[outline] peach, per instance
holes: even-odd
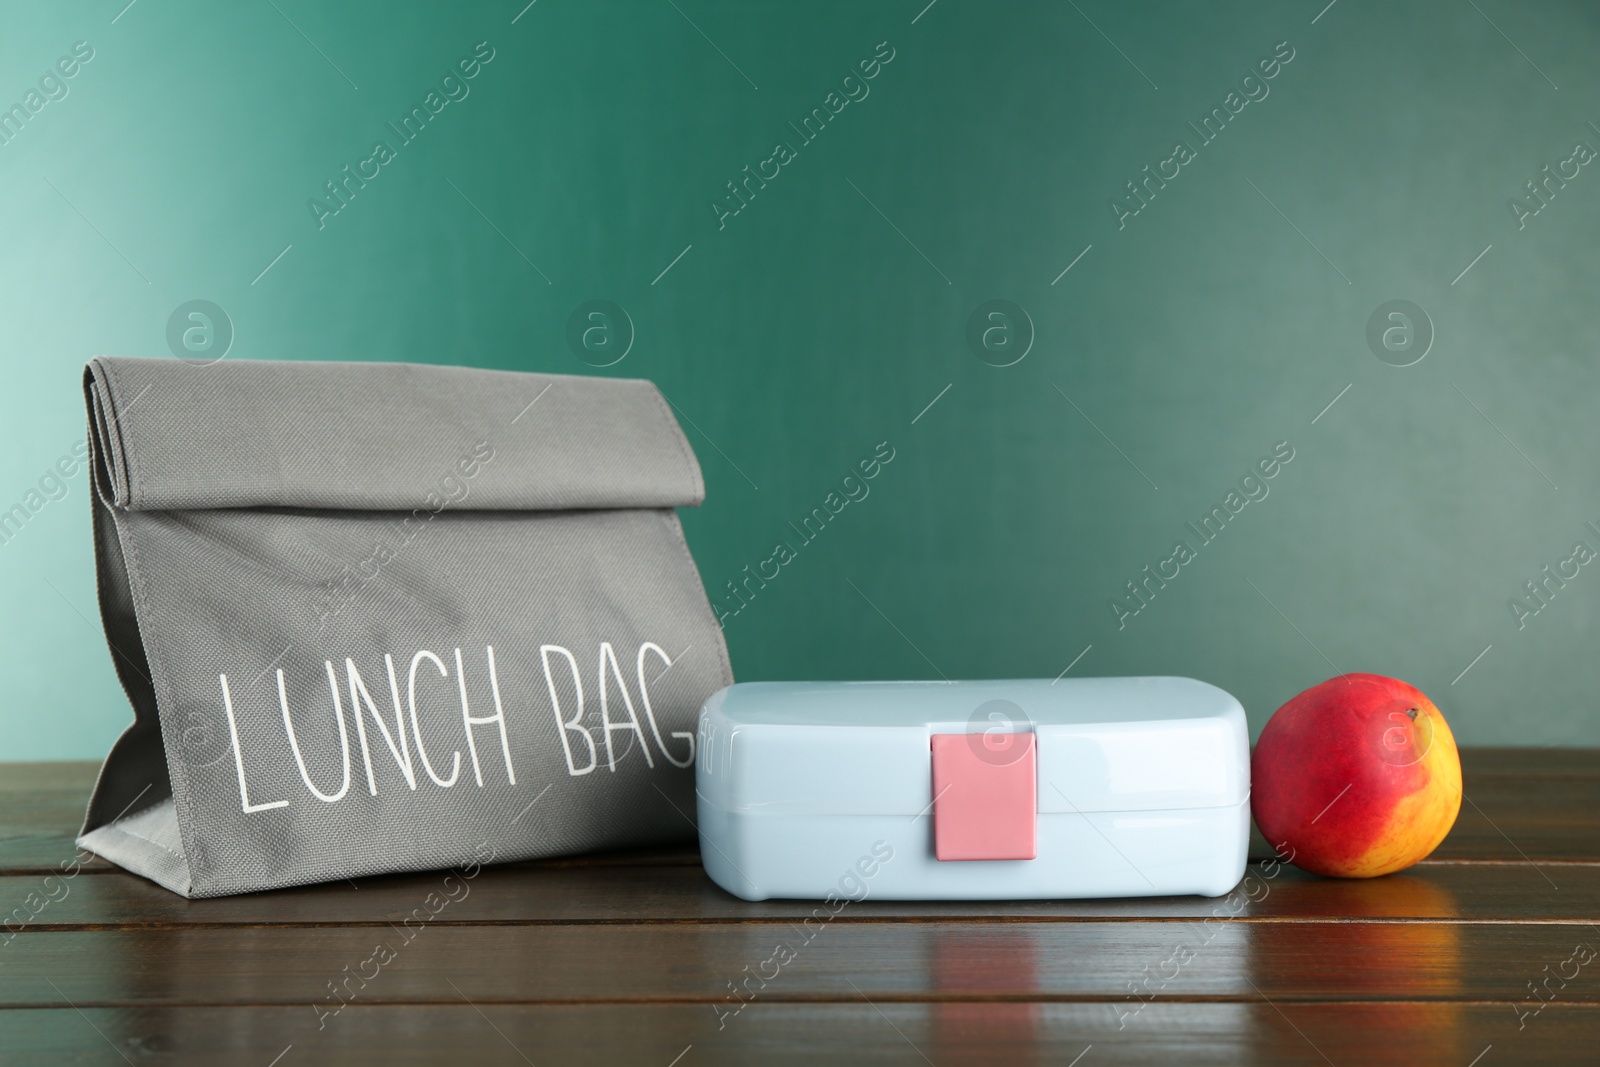
[[[1373,674],[1348,674],[1332,678],[1295,696],[1276,711],[1261,733],[1252,757],[1252,807],[1256,822],[1269,844],[1298,866],[1323,875],[1355,878],[1379,876],[1406,868],[1429,855],[1448,834],[1459,812],[1462,794],[1460,762],[1453,734],[1439,710],[1424,694],[1403,681]]]

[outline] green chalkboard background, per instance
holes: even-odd
[[[737,676],[752,679],[1188,674],[1237,693],[1257,730],[1279,702],[1339,670],[1394,673],[1430,692],[1467,743],[1600,745],[1596,690],[1600,568],[1575,561],[1575,541],[1599,550],[1600,460],[1595,434],[1600,169],[1583,161],[1600,143],[1600,16],[1590,4],[1455,0],[1174,3],[745,3],[693,0],[452,4],[9,0],[0,10],[0,106],[23,106],[0,147],[0,510],[22,505],[0,549],[0,759],[97,757],[130,717],[98,629],[85,477],[47,474],[82,438],[81,365],[95,353],[169,356],[168,319],[189,300],[213,301],[232,324],[230,358],[400,360],[651,378],[674,403],[707,473],[708,503],[683,519],[710,594],[732,612],[728,585],[787,539],[799,553],[725,625]],[[895,457],[810,545],[791,529],[884,441]],[[1280,443],[1294,456],[1208,545],[1188,530]],[[390,131],[474,48],[492,56],[409,144]],[[396,152],[338,212],[319,219],[309,202],[384,139]],[[593,299],[627,313],[589,337],[597,352],[568,344],[568,319]],[[765,164],[781,141],[794,153],[735,215],[727,183]],[[1134,616],[1112,607],[1147,565],[1179,570]],[[1418,305],[1388,336],[1369,343],[1368,319],[1395,299]],[[855,95],[808,144],[795,126],[848,93]],[[39,82],[81,41],[93,54],[69,80]],[[1577,573],[1534,601],[1523,588],[1548,566]],[[1209,144],[1188,124],[1240,107]],[[1177,175],[1130,198],[1145,169]],[[1243,81],[1277,51],[1272,79]],[[1542,202],[1525,189],[1551,167]],[[1164,565],[1182,539],[1195,558]]]

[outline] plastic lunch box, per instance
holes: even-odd
[[[1179,677],[931,682],[740,683],[713,693],[700,710],[696,763],[698,822],[703,864],[713,881],[740,898],[1029,899],[1227,893],[1244,874],[1249,828],[1249,747],[1246,717],[1237,699],[1212,685]]]

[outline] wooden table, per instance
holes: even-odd
[[[1478,750],[1465,753],[1467,799],[1455,830],[1433,859],[1405,873],[1371,881],[1330,881],[1255,862],[1234,901],[1176,898],[1021,904],[854,903],[808,940],[797,924],[812,908],[796,902],[742,903],[707,881],[691,848],[486,868],[435,915],[426,903],[444,891],[442,874],[420,874],[191,903],[91,857],[75,868],[72,841],[93,774],[90,764],[0,764],[0,911],[21,908],[0,938],[0,1063],[221,1063],[287,1067],[310,1063],[641,1064],[650,1067],[832,1063],[957,1064],[1421,1064],[1600,1063],[1600,962],[1575,962],[1600,946],[1600,750]],[[781,968],[769,963],[779,942],[795,953]]]

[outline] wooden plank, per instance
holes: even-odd
[[[1577,972],[1558,994],[1564,1002],[1600,1003],[1600,962],[1570,964],[1578,945],[1600,946],[1600,929],[1592,925],[1333,921],[1316,923],[944,923],[818,923],[804,927],[797,923],[602,925],[347,927],[245,929],[180,927],[155,930],[30,932],[0,948],[0,1005],[25,1007],[151,1004],[335,1003],[332,984],[347,981],[363,1002],[446,1002],[459,994],[481,1002],[689,1002],[734,1004],[735,983],[752,982],[766,1000],[848,1000],[863,993],[875,1000],[1094,999],[1135,1006],[1141,998],[1274,1000],[1519,1000],[1554,971]]]
[[[1442,861],[1600,862],[1600,750],[1466,749],[1467,799],[1453,832],[1431,858]],[[91,763],[7,764],[0,774],[0,873],[44,875],[70,860],[76,853],[73,843],[97,765]],[[544,865],[635,864],[639,863],[699,865],[694,846],[673,846],[659,849],[539,861]],[[1269,859],[1271,851],[1258,833],[1252,832],[1251,859]],[[89,873],[110,870],[111,866],[95,857],[85,865]]]
[[[56,871],[63,862],[70,862],[77,852],[73,842],[82,823],[99,764],[91,762],[0,763],[0,871],[41,872]],[[95,857],[87,861],[92,868],[109,870],[112,866]]]
[[[16,798],[30,798],[44,792],[65,790],[79,797],[85,802],[100,768],[99,761],[22,761],[0,763],[0,810],[9,809],[16,803]]]
[[[1318,1004],[1150,1003],[1119,1029],[1116,1009],[1104,1004],[938,1002],[934,1003],[751,1004],[736,1016],[720,1018],[704,1005],[469,1005],[457,997],[453,1004],[347,1007],[322,1025],[308,1007],[57,1009],[0,1011],[0,1055],[6,1062],[123,1064],[153,1058],[175,1065],[233,1063],[287,1067],[309,1063],[411,1065],[641,1064],[659,1067],[916,1064],[1111,1067],[1154,1064],[1231,1067],[1245,1062],[1304,1067],[1350,1064],[1460,1067],[1523,1063],[1592,1067],[1600,1040],[1600,1008],[1556,1002],[1518,1028],[1518,1008],[1510,1004]]]
[[[1561,777],[1600,777],[1600,748],[1562,748],[1552,747],[1482,748],[1468,747],[1460,750],[1464,775],[1469,779],[1493,776],[1531,777],[1545,779]]]
[[[1435,861],[1533,862],[1537,863],[1600,862],[1600,777],[1574,775],[1551,778],[1488,774],[1466,778],[1464,799],[1454,828],[1429,859]],[[1274,854],[1253,824],[1249,856],[1256,862]]]
[[[76,833],[7,832],[10,828],[0,829],[6,836],[0,838],[0,871],[18,874],[43,875],[58,872],[76,859],[90,872],[110,872],[115,866],[95,856],[82,857],[74,844]]]
[[[1252,869],[1235,893],[1223,898],[1171,897],[1076,901],[973,901],[903,902],[869,900],[849,906],[836,921],[945,920],[1193,920],[1221,913],[1249,921],[1304,921],[1347,918],[1521,921],[1600,920],[1600,865],[1553,866],[1540,870],[1525,864],[1464,865],[1428,864],[1383,879],[1329,880],[1285,866]],[[397,923],[432,892],[449,888],[456,897],[464,891],[457,880],[446,887],[440,874],[405,875],[189,902],[133,875],[119,873],[90,878],[0,877],[0,921],[12,924],[0,932],[0,942],[22,927],[53,928]],[[519,923],[734,922],[796,919],[809,914],[812,905],[790,901],[745,902],[716,887],[699,867],[537,866],[485,868],[437,921],[453,923]]]
[[[1547,779],[1510,776],[1490,776],[1467,780],[1464,800],[1454,829],[1431,858],[1440,860],[1561,861],[1600,862],[1600,778]]]
[[[1198,923],[1221,902],[1191,898],[1082,902],[854,903],[825,924],[800,925],[812,907],[794,902],[743,903],[713,887],[687,848],[488,868],[431,922],[420,919],[445,887],[442,874],[411,875],[190,903],[119,871],[49,883],[58,896],[0,944],[0,1004],[0,1059],[120,1061],[154,1055],[177,1062],[430,1062],[858,1063],[1070,1063],[1092,1045],[1083,1063],[1432,1063],[1511,1062],[1591,1063],[1600,1034],[1600,961],[1561,983],[1578,944],[1600,948],[1600,867],[1572,861],[1600,858],[1600,780],[1580,757],[1542,766],[1524,754],[1469,764],[1469,803],[1440,860],[1381,881],[1322,880],[1288,868],[1245,884],[1255,901],[1235,897],[1243,922]],[[69,843],[88,777],[52,777],[48,769],[21,774],[0,790],[0,864],[12,842],[56,836]],[[45,898],[42,873],[0,878],[0,908]],[[729,985],[744,980],[761,995],[746,1006]],[[1530,988],[1542,980],[1556,1001],[1544,1006]],[[779,942],[795,954],[765,981],[773,972]]]

